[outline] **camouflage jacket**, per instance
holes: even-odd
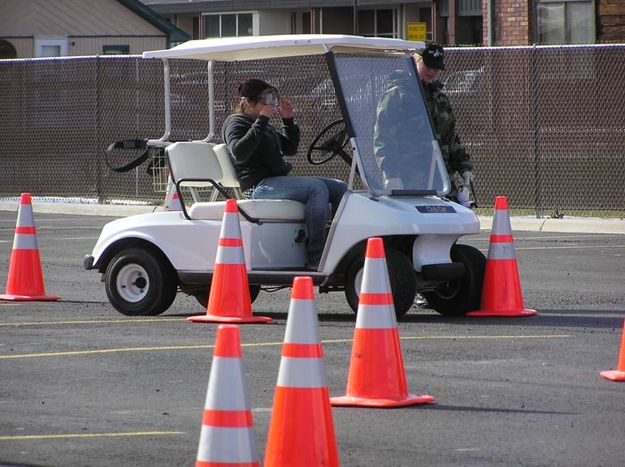
[[[461,142],[456,132],[456,119],[452,109],[450,101],[448,97],[442,90],[443,84],[437,81],[431,84],[423,83],[426,100],[428,108],[436,134],[437,139],[451,180],[454,170],[461,174],[466,171],[473,169],[473,165],[468,154]]]
[[[415,151],[412,133],[420,131],[425,125],[429,125],[427,120],[417,114],[414,110],[420,100],[419,91],[414,85],[414,81],[407,81],[407,76],[400,70],[391,75],[388,88],[380,99],[377,106],[376,119],[374,130],[374,151],[379,167],[389,178],[401,176],[398,171],[410,164]],[[389,163],[388,157],[392,158],[397,162]]]

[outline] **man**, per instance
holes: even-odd
[[[403,70],[397,70],[390,75],[387,88],[377,104],[376,120],[374,130],[374,153],[378,164],[384,178],[383,182],[386,189],[402,189],[405,181],[411,186],[420,186],[419,180],[428,175],[414,165],[415,159],[415,153],[432,153],[431,142],[419,136],[425,128],[429,127],[427,111],[422,105],[422,98],[413,75]]]
[[[414,58],[419,76],[423,84],[427,105],[436,135],[452,186],[449,197],[466,206],[470,206],[469,191],[474,180],[474,176],[472,172],[473,166],[469,156],[456,133],[456,120],[448,96],[442,91],[443,85],[439,80],[441,72],[445,69],[444,60],[444,50],[442,46],[436,43],[430,43],[422,50],[421,54],[416,54]]]

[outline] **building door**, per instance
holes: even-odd
[[[432,17],[432,10],[429,6],[428,8],[419,8],[419,18],[420,22],[426,23],[426,40],[433,40]]]

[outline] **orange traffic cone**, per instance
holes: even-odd
[[[516,256],[514,251],[513,238],[509,215],[507,198],[503,196],[497,196],[485,272],[484,276],[480,310],[467,313],[468,316],[500,316],[509,317],[534,315],[538,311],[531,309],[526,309],[524,306]]]
[[[617,369],[615,370],[603,371],[599,374],[604,378],[612,381],[623,382],[625,381],[625,321],[624,324],[620,350],[619,355]]]
[[[210,373],[196,463],[196,467],[230,466],[260,466],[250,403],[247,391],[247,384],[243,370],[239,328],[235,325],[218,325],[212,365]]]
[[[167,211],[181,211],[182,207],[180,199],[172,178],[171,171],[168,175],[167,189],[163,207]]]
[[[229,198],[226,202],[220,234],[206,314],[187,318],[187,320],[194,322],[264,323],[272,322],[271,317],[256,316],[252,315],[250,294],[238,213],[237,201]]]
[[[419,395],[409,394],[406,379],[392,295],[386,262],[383,242],[381,238],[369,238],[367,245],[365,262],[348,377],[346,396],[331,398],[331,405],[338,406],[395,407],[434,402],[434,397],[427,395]]]
[[[296,277],[293,282],[293,286],[278,377],[266,447],[264,463],[264,467],[283,466],[339,466],[339,461],[328,389],[326,385],[323,358],[323,351],[321,346],[311,277]]]
[[[44,280],[42,271],[31,202],[31,194],[22,192],[20,203],[11,257],[5,294],[0,295],[0,300],[23,301],[51,301],[60,300],[59,296],[47,296],[45,292]]]

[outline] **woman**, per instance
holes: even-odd
[[[330,202],[334,213],[348,185],[339,180],[317,177],[305,177],[287,176],[293,166],[284,160],[282,156],[291,156],[296,154],[300,138],[300,131],[294,120],[293,107],[288,100],[279,98],[276,88],[259,79],[249,79],[238,87],[239,101],[235,108],[236,112],[226,118],[222,132],[223,139],[230,149],[241,188],[245,196],[254,199],[288,199],[297,201],[305,204],[305,218],[308,235],[307,244],[307,268],[317,269],[323,251],[325,240],[325,226],[331,215]],[[283,131],[279,132],[270,123],[270,119],[275,115],[279,116],[283,123]]]

